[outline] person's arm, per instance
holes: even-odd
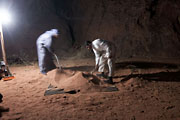
[[[52,38],[48,38],[44,44],[44,47],[46,47],[50,53],[54,54],[54,51],[52,47]]]
[[[104,57],[108,59],[111,59],[113,57],[114,57],[115,52],[114,54],[116,48],[115,47],[113,44],[109,44],[111,45],[108,45],[106,49],[106,53]]]
[[[110,47],[106,48],[106,53],[104,57],[108,59],[112,57],[112,52],[110,48],[108,48]]]

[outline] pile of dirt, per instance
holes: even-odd
[[[105,80],[105,78],[101,78],[86,72],[77,71],[69,70],[62,70],[57,69],[50,71],[48,74],[48,80],[50,80],[49,84],[50,83],[56,89],[62,89],[65,91],[70,91],[74,90],[80,92],[86,93],[89,92],[110,92],[120,90],[120,91],[129,90],[133,91],[137,88],[144,88],[142,87],[146,86],[147,82],[146,80],[141,80],[141,78],[135,77],[133,77],[126,81],[121,81],[120,79],[121,83],[119,84],[118,85],[116,81],[115,84],[116,85],[112,85],[104,83],[103,80]]]
[[[51,71],[48,73],[49,81],[50,79],[50,84],[55,87],[60,89],[64,89],[64,91],[69,91],[74,90],[82,92],[95,92],[107,91],[105,90],[108,86],[104,84],[103,83],[100,78],[98,78],[95,76],[91,74],[85,72],[69,70],[62,70],[56,69]]]

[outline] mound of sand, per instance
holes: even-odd
[[[97,77],[96,76],[85,72],[69,70],[65,69],[61,71],[57,69],[56,69],[49,72],[48,75],[50,82],[50,84],[58,89],[64,89],[64,91],[71,91],[73,90],[83,92],[110,92],[120,90],[120,91],[127,90],[132,90],[132,91],[137,88],[141,88],[147,85],[147,81],[141,79],[137,77],[132,77],[130,78],[126,81],[120,82],[120,84],[114,85],[106,84],[102,81],[105,79]]]
[[[83,92],[92,91],[103,91],[104,88],[106,88],[102,85],[100,84],[102,83],[100,79],[88,73],[84,73],[79,71],[65,70],[59,71],[61,70],[56,69],[51,71],[48,73],[49,81],[50,79],[50,84],[57,87],[57,88],[64,89],[64,91],[69,91],[74,90]]]

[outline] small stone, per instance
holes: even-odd
[[[168,110],[174,108],[176,106],[168,106],[164,109]]]
[[[141,112],[142,113],[144,113],[143,109]]]
[[[129,120],[136,120],[135,116],[134,116]]]

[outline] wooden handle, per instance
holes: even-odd
[[[0,28],[1,38],[1,42],[2,52],[3,60],[5,63],[6,69],[8,73],[8,75],[12,75],[9,70],[8,63],[7,62],[5,49],[4,42],[3,33],[2,24],[0,22]]]

